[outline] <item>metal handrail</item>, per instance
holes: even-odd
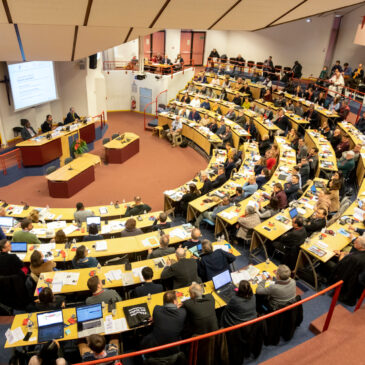
[[[148,106],[153,104],[153,103],[157,104],[155,106],[155,117],[157,120],[158,116],[158,97],[162,94],[168,91],[167,89],[158,94],[155,99],[146,105],[144,109],[144,130],[148,130],[149,128],[147,127],[146,114],[147,114],[146,111]]]
[[[342,280],[315,294],[283,308],[252,320],[230,327],[218,330],[205,334],[168,344],[133,352],[107,358],[107,362],[115,361],[127,358],[144,355],[150,353],[167,349],[185,344],[192,343],[192,347],[190,349],[189,364],[196,364],[197,346],[198,341],[211,337],[242,328],[262,321],[268,318],[270,318],[299,306],[320,296],[331,290],[335,289],[327,316],[322,331],[324,332],[328,329],[343,283]],[[77,365],[89,365],[105,363],[106,358],[91,361],[75,364]]]
[[[7,167],[5,161],[5,157],[12,157],[12,155],[14,155],[17,161],[18,168],[20,168],[22,167],[21,162],[21,156],[20,149],[18,148],[15,149],[10,151],[3,154],[0,154],[0,160],[4,176],[5,175],[7,175]]]

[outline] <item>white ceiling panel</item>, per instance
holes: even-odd
[[[280,16],[300,3],[303,0],[277,0],[273,1],[263,0],[245,0],[240,3],[220,21],[211,29],[228,30],[254,30],[265,27]]]
[[[276,22],[275,25],[286,22],[291,21],[324,12],[334,9],[349,6],[364,2],[357,0],[309,0],[300,6]],[[364,15],[363,13],[358,15]]]
[[[140,36],[144,36],[153,33],[157,31],[159,31],[159,29],[153,28],[133,28],[133,29],[128,39],[128,41],[130,41],[139,37]]]
[[[178,28],[193,29],[206,29],[209,27],[237,1],[235,0],[216,1],[208,0],[198,0],[200,1],[192,0],[172,0],[161,15],[154,26],[154,27],[162,29],[166,28],[170,28],[174,29]]]
[[[89,26],[85,27],[81,26],[83,27],[79,27],[76,46],[74,60],[79,59],[96,53],[105,50],[123,43],[128,32],[130,28],[104,27],[93,27]]]
[[[44,60],[67,61],[71,61],[74,33],[75,26],[71,25],[42,25],[20,24],[18,25],[26,60]]]
[[[33,24],[51,24],[74,25],[82,25],[85,17],[88,1],[89,0],[8,0],[9,9],[14,23]]]
[[[0,35],[1,33],[0,42],[0,60],[13,61],[22,61],[22,58],[15,31],[13,24],[0,24]]]
[[[152,22],[166,1],[164,0],[94,0],[91,9],[88,25],[93,26],[103,26],[126,27],[149,27]]]

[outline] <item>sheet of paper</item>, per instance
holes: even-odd
[[[234,212],[228,212],[223,211],[220,215],[224,218],[228,219],[229,220],[233,219],[233,218],[238,216],[238,213]]]
[[[131,285],[135,284],[134,283],[133,273],[131,272],[127,272],[129,273],[123,273],[122,276],[122,281],[124,286]]]
[[[235,285],[238,285],[241,280],[247,280],[247,281],[251,279],[251,278],[247,270],[242,270],[244,271],[236,272],[231,273],[232,280]]]
[[[155,247],[159,246],[159,240],[154,236],[150,237],[148,237],[142,240],[142,244],[146,247]]]
[[[72,224],[68,226],[63,229],[64,232],[66,236],[70,234],[78,229],[78,227]]]
[[[220,249],[222,249],[222,250],[227,252],[229,251],[229,247],[227,245],[223,244],[224,245],[214,245],[213,247],[213,251]]]
[[[95,246],[95,250],[98,251],[106,251],[107,249],[107,241],[103,240],[99,240],[101,241],[96,241]]]
[[[5,335],[9,344],[12,344],[21,340],[23,340],[24,336],[25,336],[21,327],[17,327],[16,329],[12,330],[10,328],[6,331]]]
[[[145,281],[142,275],[142,269],[145,267],[140,267],[132,269],[133,274],[135,277],[139,277],[140,281],[143,282]]]
[[[63,281],[65,278],[66,273],[62,271],[56,271],[53,278],[53,282],[62,282],[63,284]]]
[[[66,221],[53,221],[55,222],[51,222],[47,223],[47,228],[50,229],[61,229],[67,226]]]
[[[364,215],[365,211],[357,207],[355,207],[353,216],[354,218],[355,219],[361,222],[364,220]]]
[[[23,207],[14,207],[12,211],[13,216],[14,215],[18,215],[22,213],[23,211]]]
[[[254,266],[252,265],[248,265],[250,266],[246,269],[249,274],[251,278],[252,279],[257,276],[260,272],[260,270]]]
[[[63,281],[63,284],[66,285],[77,285],[79,279],[80,273],[74,272],[70,272],[72,273],[66,273],[65,277]]]
[[[101,234],[107,234],[111,232],[111,225],[107,224],[109,225],[103,225],[101,228]]]
[[[111,270],[107,272],[106,271],[105,276],[109,281],[122,280],[122,271],[120,270]]]
[[[62,281],[58,281],[58,282],[53,281],[52,284],[52,292],[55,293],[60,293],[62,290],[63,283]]]
[[[126,319],[124,318],[113,319],[112,315],[108,315],[107,317],[106,315],[104,322],[105,334],[119,333],[120,332],[128,330]]]
[[[174,228],[170,233],[170,237],[177,237],[181,239],[186,239],[190,237],[190,235],[185,231],[179,228]]]

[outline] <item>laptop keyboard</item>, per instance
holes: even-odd
[[[87,330],[93,328],[101,326],[101,320],[95,320],[97,321],[87,322],[83,323],[83,327],[82,325],[83,330]]]

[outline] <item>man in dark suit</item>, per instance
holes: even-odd
[[[365,111],[360,119],[357,121],[355,125],[357,129],[363,133],[365,133]]]
[[[203,240],[202,245],[202,253],[198,262],[198,273],[204,282],[212,280],[213,276],[230,269],[230,264],[236,260],[236,257],[232,254],[221,249],[213,250],[212,243],[208,240]]]
[[[69,113],[67,115],[65,120],[64,121],[64,125],[71,123],[80,118],[76,112],[75,111],[74,107],[71,107]]]
[[[147,212],[151,211],[151,207],[146,204],[143,203],[141,198],[140,196],[136,196],[134,199],[134,203],[136,203],[132,206],[128,206],[125,215],[125,217],[129,217],[142,214],[145,212]]]
[[[219,187],[225,183],[227,179],[226,178],[225,171],[224,167],[219,167],[218,170],[218,175],[212,184],[213,189],[215,189]]]
[[[53,120],[52,115],[47,115],[45,121],[41,126],[42,133],[50,132],[52,129],[52,124]]]
[[[161,64],[172,65],[171,60],[167,57],[169,56],[165,55],[163,61],[162,59]]]
[[[236,119],[236,114],[233,108],[230,108],[227,112],[225,116],[227,118],[230,120],[235,121]]]
[[[291,181],[292,182],[285,183],[284,186],[284,192],[286,193],[288,202],[289,203],[292,201],[297,199],[297,193],[299,189],[299,179],[298,175],[293,175]]]
[[[146,266],[141,271],[143,278],[145,281],[143,284],[135,288],[133,292],[133,297],[137,298],[140,297],[146,296],[149,294],[154,294],[163,292],[163,286],[160,284],[153,283],[152,279],[153,277],[153,271],[150,267]]]
[[[213,331],[218,330],[218,324],[215,309],[215,302],[214,297],[210,294],[203,294],[203,287],[199,284],[195,283],[190,286],[189,291],[191,299],[184,301],[183,306],[187,312],[187,320],[188,330],[191,335],[198,335],[207,333]]]
[[[317,112],[314,109],[314,104],[311,104],[306,112],[304,112],[303,116],[308,122],[309,120],[309,125],[311,129],[319,129],[320,125],[320,119]]]
[[[203,99],[203,101],[200,105],[200,107],[206,109],[206,110],[210,110],[210,104],[208,100],[207,99]]]
[[[37,134],[31,125],[28,119],[22,119],[21,122],[23,126],[23,128],[21,131],[21,137],[24,139],[22,140],[27,140],[37,135]]]
[[[279,128],[280,128],[279,134],[283,134],[286,135],[287,133],[291,128],[292,127],[290,122],[288,118],[285,114],[283,109],[279,109],[277,118],[274,122],[275,125]]]
[[[176,256],[177,262],[173,263],[168,258],[167,262],[167,266],[163,270],[161,274],[161,280],[169,279],[173,279],[173,288],[175,289],[188,286],[193,282],[200,282],[197,272],[197,263],[195,259],[187,259],[185,250],[182,248],[178,248],[176,251]]]
[[[169,222],[167,222],[168,216],[165,212],[161,212],[163,213],[160,213],[158,218],[154,221],[152,228],[153,231],[167,229],[171,227],[171,223]]]
[[[186,308],[180,308],[175,291],[168,291],[164,293],[163,300],[163,306],[157,305],[154,307],[153,314],[153,325],[151,333],[143,338],[141,344],[143,349],[144,348],[154,347],[181,340],[181,332],[183,331],[186,318]],[[175,347],[149,354],[146,357],[165,357],[179,352],[179,347]]]
[[[192,121],[199,122],[201,120],[201,116],[200,116],[199,112],[197,112],[195,108],[192,108],[191,113],[190,111],[188,119]]]
[[[173,247],[169,247],[169,236],[167,235],[163,235],[160,239],[160,247],[154,250],[151,248],[148,249],[148,254],[147,259],[151,259],[160,257],[175,253],[175,248]]]
[[[20,260],[16,254],[11,254],[11,243],[6,239],[2,239],[0,242],[0,275],[5,276],[13,275],[17,275],[21,276],[25,278],[25,272],[22,270],[24,266],[23,262]]]
[[[212,181],[209,179],[208,174],[207,172],[203,171],[201,173],[201,179],[203,182],[203,187],[199,190],[201,191],[201,195],[204,195],[211,191],[213,188]]]
[[[305,228],[308,234],[308,236],[315,232],[319,232],[320,230],[326,226],[326,221],[327,211],[323,208],[317,208],[315,212],[310,218],[304,225]]]

